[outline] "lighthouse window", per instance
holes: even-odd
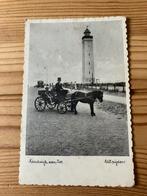
[[[89,74],[90,76],[90,72],[89,70]]]
[[[89,64],[90,66],[90,61]]]
[[[90,52],[89,55],[90,57]]]

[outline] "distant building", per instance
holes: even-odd
[[[84,33],[84,36],[82,38],[82,81],[83,83],[87,83],[91,84],[95,83],[94,65],[94,61],[93,48],[93,36],[92,36],[90,31],[87,27]]]

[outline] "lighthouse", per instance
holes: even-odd
[[[82,81],[83,83],[92,84],[95,82],[94,67],[94,63],[93,46],[93,36],[92,36],[90,31],[87,27],[82,38]]]

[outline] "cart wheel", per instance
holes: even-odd
[[[45,106],[46,106],[45,100],[41,97],[37,97],[35,100],[34,104],[36,109],[36,110],[40,112],[45,110]]]
[[[57,111],[61,114],[63,114],[67,112],[67,108],[65,103],[61,102],[62,103],[59,103],[57,107]]]
[[[56,107],[56,103],[54,102],[50,103],[47,103],[46,107],[48,107],[46,108],[52,110]]]

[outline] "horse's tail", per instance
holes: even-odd
[[[71,101],[75,101],[78,94],[78,91],[74,91],[76,92],[72,93],[71,97]]]
[[[72,101],[75,97],[75,93],[77,92],[75,92],[71,94],[71,99]]]

